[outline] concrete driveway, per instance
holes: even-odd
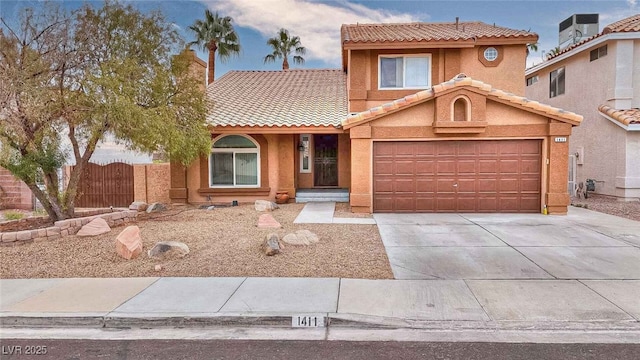
[[[619,280],[640,279],[640,222],[578,208],[571,207],[567,216],[546,216],[538,214],[378,214],[374,215],[396,279],[497,280],[553,279],[570,280]]]

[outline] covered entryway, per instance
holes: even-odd
[[[374,212],[540,212],[541,202],[542,140],[470,140],[468,141],[406,141],[374,142],[373,167],[373,203]]]
[[[314,137],[314,186],[319,187],[338,187],[338,136],[335,134],[316,134]]]

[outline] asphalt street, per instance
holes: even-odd
[[[3,339],[1,347],[0,359],[53,359],[103,360],[148,359],[231,359],[235,360],[252,359],[320,359],[324,360],[337,359],[364,360],[387,359],[430,359],[471,360],[475,359],[536,360],[589,360],[593,359],[612,360],[636,360],[640,351],[640,344],[544,344],[520,343],[404,342],[307,341],[229,340],[142,340],[138,341],[120,340],[107,341],[85,340],[37,340]],[[39,355],[26,354],[40,351]]]

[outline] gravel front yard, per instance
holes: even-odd
[[[143,254],[134,260],[124,260],[115,254],[115,238],[124,227],[114,228],[110,233],[90,238],[71,236],[55,241],[0,247],[0,278],[124,277],[165,276],[220,277],[248,276],[263,277],[336,277],[382,279],[393,279],[388,259],[377,229],[375,225],[327,224],[292,224],[304,204],[285,204],[270,214],[282,225],[281,229],[259,229],[256,225],[260,214],[254,210],[252,205],[204,210],[187,207],[175,207],[165,212],[150,214],[141,214],[137,224],[140,228],[144,246]],[[267,258],[259,247],[268,233],[276,232],[282,236],[299,229],[310,230],[319,236],[321,242],[308,246],[286,245],[281,254]],[[159,260],[148,258],[146,253],[157,241],[181,241],[189,246],[191,253],[182,259]],[[160,272],[154,269],[157,264],[164,266]]]
[[[622,217],[638,221],[640,221],[640,201],[621,201],[614,197],[607,196],[590,193],[588,199],[580,198],[572,198],[571,202],[573,206],[585,207],[585,208],[603,213]]]

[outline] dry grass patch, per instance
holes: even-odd
[[[304,204],[287,204],[270,214],[283,225],[283,229],[258,229],[256,225],[260,214],[248,205],[210,210],[203,210],[190,207],[176,207],[164,212],[152,214],[141,214],[138,223],[144,244],[144,253],[135,260],[124,260],[115,254],[115,238],[124,227],[114,228],[110,233],[91,238],[69,236],[56,241],[0,247],[0,278],[126,277],[161,276],[225,277],[230,276],[285,277],[340,277],[382,279],[393,278],[386,253],[375,225],[327,224],[292,224]],[[319,236],[321,242],[308,246],[286,246],[281,254],[271,257],[265,256],[259,248],[264,238],[269,232],[276,232],[281,236],[299,229],[310,230]],[[178,241],[186,243],[190,249],[190,254],[181,259],[158,260],[149,258],[146,253],[157,241]],[[158,273],[153,268],[160,263],[164,269]]]

